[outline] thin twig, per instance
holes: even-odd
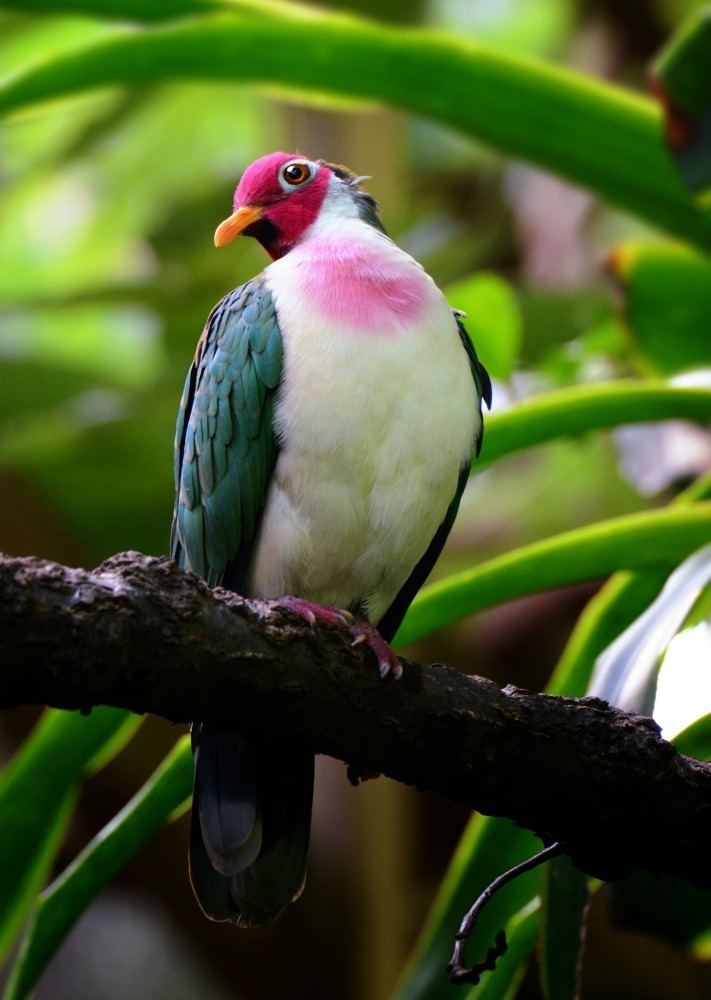
[[[506,935],[503,929],[497,933],[494,946],[488,950],[485,959],[468,968],[464,964],[464,950],[467,938],[473,929],[482,909],[498,890],[516,878],[555,857],[565,853],[560,843],[554,843],[528,859],[501,874],[487,886],[464,917],[456,936],[452,957],[448,966],[450,981],[455,984],[470,984],[477,985],[483,972],[494,970],[497,958],[501,957],[507,949]]]

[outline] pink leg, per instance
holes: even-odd
[[[353,638],[352,645],[366,644],[377,656],[379,673],[382,679],[391,674],[396,680],[401,678],[403,671],[402,663],[374,626],[365,619],[355,623],[352,615],[348,612],[334,607],[323,605],[293,596],[284,596],[279,599],[279,604],[286,609],[292,611],[312,626],[318,621],[323,621],[333,625],[350,628]]]

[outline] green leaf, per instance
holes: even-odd
[[[72,863],[40,896],[31,915],[30,922],[4,995],[5,1000],[22,1000],[34,986],[69,931],[90,903],[139,848],[168,818],[187,806],[191,792],[193,767],[189,736],[184,736],[175,746],[151,777],[121,811],[87,846]]]
[[[313,11],[296,4],[251,7],[251,12],[212,16],[139,31],[117,32],[108,39],[35,66],[0,85],[0,114],[15,111],[43,101],[101,87],[142,85],[178,79],[246,79],[262,84],[280,84],[303,91],[382,101],[462,131],[514,156],[524,158],[571,179],[657,225],[706,247],[711,247],[711,223],[690,200],[668,158],[662,141],[659,113],[650,101],[568,70],[502,52],[496,48],[433,31],[393,29],[347,16]]]
[[[12,946],[37,894],[45,883],[64,838],[78,799],[77,785],[72,785],[57,792],[53,801],[46,797],[43,803],[42,818],[43,824],[29,841],[23,842],[15,840],[15,830],[20,824],[13,821],[12,815],[8,815],[8,835],[3,828],[3,857],[0,867],[6,888],[0,908],[0,958],[4,958]]]
[[[480,272],[474,276],[447,286],[445,293],[450,304],[466,314],[465,325],[479,356],[492,376],[504,380],[510,376],[522,340],[522,318],[515,292],[510,284],[496,275]]]
[[[679,752],[703,761],[711,761],[711,714],[706,714],[695,721],[683,730],[673,737],[672,741]]]
[[[573,865],[569,858],[561,856],[545,864],[541,880],[541,904],[539,963],[542,987],[546,1000],[575,1000],[579,996],[581,964],[585,933],[585,924],[588,905],[588,877]]]
[[[501,413],[494,413],[485,417],[485,431],[481,461],[493,461],[530,447],[546,443],[561,437],[570,437],[594,430],[610,428],[623,424],[668,419],[685,419],[703,422],[711,421],[711,390],[671,386],[660,381],[638,382],[620,380],[559,390],[528,399]],[[475,462],[473,468],[475,473],[479,463]]]
[[[708,257],[679,244],[631,242],[617,247],[609,257],[609,267],[621,286],[623,294],[622,306],[624,319],[643,370],[654,375],[671,375],[691,369],[711,366],[711,338],[708,333],[711,320],[711,262]]]
[[[402,647],[485,608],[541,590],[604,577],[622,569],[670,570],[687,556],[707,542],[711,531],[711,503],[700,503],[690,508],[670,509],[632,514],[573,530],[529,545],[492,559],[474,568],[455,574],[424,588],[415,599],[394,640],[396,645]]]
[[[86,717],[77,712],[46,711],[33,731],[0,776],[0,827],[3,848],[0,854],[0,958],[6,954],[37,892],[45,880],[62,839],[76,799],[79,781],[88,769],[106,761],[106,749],[109,745],[115,754],[133,733],[140,719],[122,710],[101,707]],[[97,756],[103,750],[102,760]]]
[[[657,59],[653,69],[654,90],[664,110],[666,139],[684,182],[691,190],[705,196],[711,194],[711,75],[708,70],[711,63],[711,8],[702,5],[688,20]]]
[[[130,741],[145,720],[144,716],[123,710],[102,706],[92,710],[92,714],[100,712],[122,713],[123,719],[115,715],[113,727],[107,724],[102,740],[97,740],[95,752],[85,762],[83,769],[83,776],[90,776],[97,773],[113,760]]]

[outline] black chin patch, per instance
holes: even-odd
[[[274,249],[279,239],[280,234],[278,228],[269,220],[265,218],[261,218],[251,224],[243,230],[243,235],[249,236],[254,238],[268,251]]]

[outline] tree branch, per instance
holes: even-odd
[[[86,711],[99,703],[156,713],[174,721],[225,720],[262,735],[271,728],[368,771],[378,771],[423,789],[432,789],[485,813],[508,817],[550,842],[559,841],[581,869],[600,878],[614,878],[636,868],[680,876],[711,890],[711,766],[677,754],[652,720],[624,713],[595,698],[569,699],[532,693],[461,674],[446,666],[406,663],[402,681],[380,681],[370,652],[351,647],[348,632],[324,624],[311,628],[273,602],[248,600],[220,589],[213,590],[166,559],[125,552],[90,573],[37,559],[0,557],[0,708],[30,702]]]

